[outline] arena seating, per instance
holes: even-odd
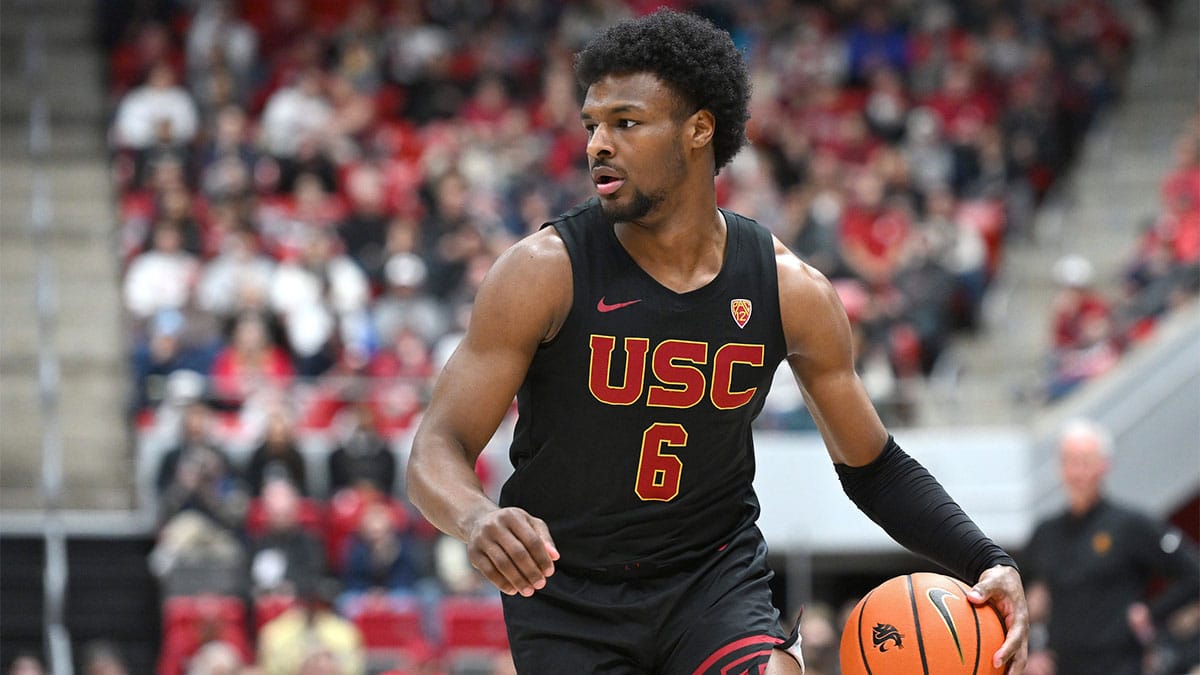
[[[438,368],[460,336],[482,273],[510,243],[588,194],[569,53],[597,27],[658,5],[631,0],[591,15],[588,3],[480,3],[480,12],[447,13],[435,3],[293,2],[165,3],[117,17],[108,78],[114,112],[112,169],[128,310],[135,397],[130,416],[147,446],[183,400],[206,399],[217,413],[213,437],[238,465],[258,441],[270,414],[285,409],[311,466],[324,472],[326,456],[346,437],[341,415],[366,401],[381,436],[397,448],[418,418]],[[835,282],[857,334],[861,370],[871,370],[872,395],[888,423],[910,420],[905,380],[927,376],[954,335],[975,330],[982,296],[1004,259],[1006,242],[1030,227],[1030,214],[1065,171],[1088,124],[1114,100],[1131,45],[1129,20],[1099,0],[1066,0],[1050,10],[1016,2],[1016,17],[966,4],[847,8],[846,3],[750,3],[734,16],[719,3],[674,0],[672,6],[700,11],[731,30],[756,73],[749,148],[717,178],[721,204],[760,219]],[[420,609],[370,601],[354,619],[379,670],[485,661],[508,647],[495,598],[447,597],[437,603],[436,632]],[[256,597],[252,630],[242,599],[165,598],[161,675],[177,673],[204,636],[227,638],[252,660],[253,633],[289,606],[287,598]],[[317,491],[302,504],[302,523],[322,538],[330,575],[337,575],[364,508],[362,493]],[[437,533],[410,513],[399,490],[390,496],[397,526],[427,546]],[[801,405],[763,413],[761,426],[780,429],[812,428]],[[170,102],[178,116],[141,127],[147,99]],[[251,533],[264,523],[260,505],[250,500],[243,527]],[[933,246],[924,265],[904,266],[913,249]],[[248,314],[261,319],[263,331],[237,328]],[[198,373],[198,391],[175,375]]]

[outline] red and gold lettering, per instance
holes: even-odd
[[[686,430],[680,424],[654,423],[644,433],[635,488],[635,493],[644,501],[672,501],[679,493],[682,469],[682,461],[674,454],[662,452],[664,448],[681,448],[686,446],[688,436]]]
[[[704,399],[706,382],[704,373],[691,364],[705,364],[707,361],[708,343],[677,340],[667,340],[657,345],[652,358],[652,370],[656,378],[666,386],[652,385],[648,390],[647,405],[656,407],[689,408],[698,404]]]
[[[626,354],[624,370],[620,385],[616,387],[610,386],[610,373],[612,366],[612,357],[616,344],[616,338],[612,336],[592,335],[590,341],[591,355],[589,369],[589,387],[592,394],[600,402],[612,405],[631,405],[640,398],[643,390],[646,359],[650,341],[646,338],[624,338],[624,347]]]
[[[718,409],[727,410],[738,408],[750,402],[757,391],[757,387],[735,392],[731,390],[734,364],[743,364],[759,367],[764,366],[764,345],[757,345],[731,343],[721,347],[714,356],[711,397],[713,405]]]

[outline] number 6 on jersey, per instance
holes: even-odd
[[[644,433],[635,488],[635,492],[643,501],[672,501],[678,494],[681,480],[682,462],[677,455],[668,452],[664,452],[664,448],[681,448],[687,445],[687,432],[681,425],[668,423],[654,423]]]

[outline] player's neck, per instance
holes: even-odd
[[[699,213],[690,208],[688,213],[672,212],[664,219],[647,223],[618,223],[614,229],[621,244],[642,269],[664,286],[678,293],[694,290],[707,284],[719,273],[723,264],[727,237],[727,227],[724,217],[716,207],[714,198],[707,212]]]

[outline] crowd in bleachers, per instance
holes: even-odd
[[[1129,349],[1153,335],[1159,322],[1181,307],[1194,306],[1200,295],[1200,114],[1196,114],[1176,137],[1173,163],[1161,182],[1157,213],[1148,219],[1120,272],[1120,286],[1115,293],[1102,292],[1089,259],[1077,254],[1066,255],[1055,264],[1054,274],[1060,288],[1052,309],[1052,336],[1045,396],[1049,401],[1060,399],[1084,383],[1111,371]]]
[[[373,632],[370,616],[414,611],[430,660],[446,642],[445,599],[482,592],[458,548],[438,538],[403,499],[395,450],[422,410],[433,377],[461,335],[482,276],[505,247],[590,193],[571,56],[600,27],[664,4],[701,13],[729,29],[751,65],[754,89],[748,147],[717,177],[721,205],[758,219],[834,282],[853,322],[859,370],[888,422],[906,420],[906,383],[930,373],[954,332],[975,329],[982,299],[1011,237],[1026,234],[1035,207],[1065,170],[1087,125],[1119,94],[1136,28],[1154,18],[1155,2],[996,0],[895,2],[758,0],[599,1],[235,0],[100,4],[109,54],[112,163],[133,368],[132,422],[143,432],[166,427],[170,441],[152,455],[162,531],[152,564],[163,581],[165,616],[241,617],[246,639],[231,644],[245,661],[265,655],[265,617],[284,607],[319,613],[369,645],[400,637]],[[802,401],[769,406],[760,423],[780,429],[806,426]],[[166,640],[163,675],[180,672],[197,643]],[[318,461],[298,448],[312,438],[321,439]],[[211,598],[236,598],[229,609]]]

